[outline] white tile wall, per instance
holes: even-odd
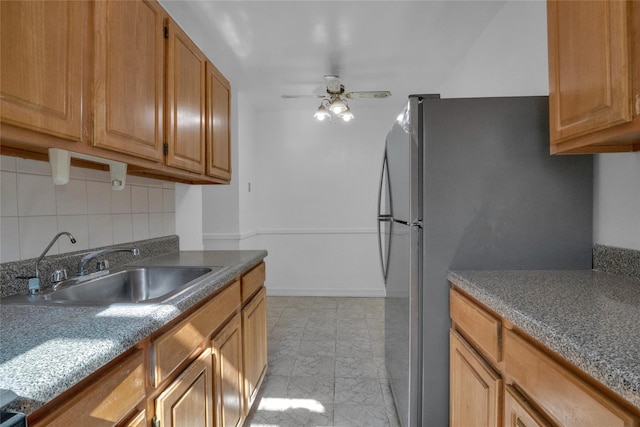
[[[50,249],[49,254],[63,253],[167,235],[175,234],[175,184],[167,182],[128,175],[125,190],[113,191],[109,183],[109,172],[72,167],[68,184],[61,186],[53,185],[49,163],[0,155],[0,262],[10,262],[39,256],[54,235],[63,230],[73,234],[77,241],[74,246],[64,236]]]

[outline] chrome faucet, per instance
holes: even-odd
[[[35,266],[35,277],[29,279],[29,294],[33,295],[34,294],[40,292],[39,268],[39,264],[50,249],[60,236],[64,235],[68,236],[72,244],[76,244],[76,240],[72,234],[68,232],[64,231],[55,235],[48,245],[37,260]]]
[[[130,252],[134,256],[139,255],[139,250],[136,248],[117,248],[107,248],[95,251],[83,256],[79,262],[78,271],[78,276],[83,276],[87,275],[87,269],[86,265],[91,260],[106,254],[120,252]]]

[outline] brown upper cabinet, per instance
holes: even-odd
[[[197,184],[228,183],[230,179],[229,83],[215,67],[206,65],[208,61],[203,53],[155,0],[59,2],[0,1],[2,70],[0,108],[2,153],[46,160],[47,148],[53,147],[127,163],[129,173],[162,179]],[[208,68],[216,78],[215,87],[207,84]]]
[[[1,54],[0,105],[0,118],[2,125],[2,142],[17,142],[30,137],[43,135],[39,140],[59,140],[79,142],[87,130],[83,114],[83,100],[87,106],[86,75],[87,67],[85,61],[83,41],[86,40],[87,5],[83,2],[35,2],[1,1],[0,6],[0,49]]]
[[[93,145],[155,161],[163,161],[162,141],[163,133],[162,127],[163,111],[162,106],[164,86],[164,12],[157,3],[144,1],[127,2],[113,1],[99,1],[94,4],[95,12],[94,106],[94,132]]]
[[[587,153],[640,151],[640,2],[627,0],[615,1],[569,1],[547,0],[548,31],[550,126],[551,153]]]
[[[231,174],[230,129],[230,85],[228,81],[217,69],[213,64],[207,61],[206,68],[206,88],[207,92],[206,127],[206,136],[207,156],[206,173],[211,176],[220,178],[226,180],[230,180]]]
[[[167,45],[167,52],[166,113],[167,164],[175,167],[200,173],[204,173],[205,127],[205,70],[206,59],[204,55],[177,24],[168,18],[166,25]]]

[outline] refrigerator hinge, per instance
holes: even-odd
[[[423,225],[423,221],[421,220],[417,220],[419,221],[415,221],[409,225],[413,226],[415,226],[422,227]]]

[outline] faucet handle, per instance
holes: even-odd
[[[97,270],[100,271],[108,270],[110,267],[109,261],[107,260],[102,260],[97,262]]]
[[[56,284],[67,279],[68,278],[67,271],[64,267],[63,269],[60,269],[56,270],[51,274],[50,279],[53,284]]]

